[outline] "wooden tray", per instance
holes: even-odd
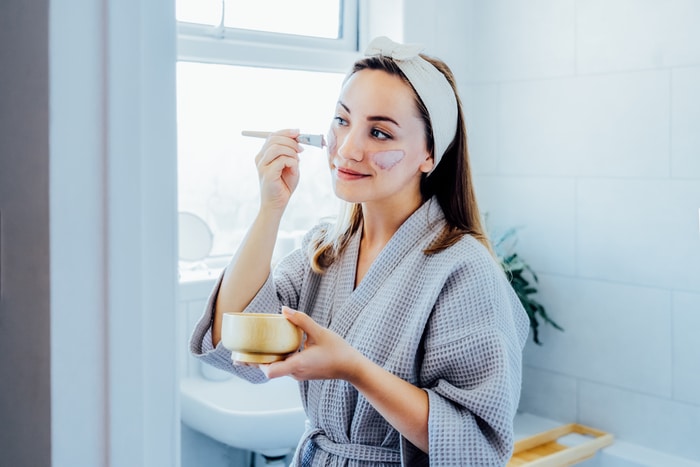
[[[571,423],[520,440],[515,443],[513,456],[506,467],[563,467],[573,465],[591,457],[600,449],[611,444],[613,440],[613,435],[590,427]],[[566,445],[559,442],[560,438],[571,434],[579,436],[579,442],[572,445]]]

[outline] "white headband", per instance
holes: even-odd
[[[434,147],[434,171],[456,134],[458,113],[457,101],[454,90],[443,73],[418,54],[423,50],[423,46],[412,44],[399,44],[384,36],[380,36],[372,40],[368,45],[364,55],[370,57],[379,55],[392,58],[411,84],[426,107],[431,121]]]

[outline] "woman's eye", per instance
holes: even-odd
[[[391,139],[391,135],[382,131],[378,129],[371,129],[371,134],[374,138],[378,139],[383,140]]]
[[[347,125],[347,121],[341,117],[339,116],[335,116],[333,120],[334,120],[334,122],[341,126],[343,126]]]

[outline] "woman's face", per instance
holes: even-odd
[[[415,98],[412,89],[400,78],[383,71],[365,69],[354,74],[348,79],[342,89],[328,137],[328,154],[335,194],[343,200],[355,203],[378,202],[412,202],[420,198],[420,179],[422,174],[430,171],[433,166],[432,158],[426,147],[425,126],[415,104]]]

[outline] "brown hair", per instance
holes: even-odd
[[[458,105],[458,118],[456,135],[437,166],[429,176],[423,175],[420,186],[421,194],[424,201],[435,196],[445,215],[446,225],[432,243],[424,250],[424,254],[432,254],[443,250],[456,243],[465,235],[471,235],[480,242],[493,254],[488,238],[483,227],[472,181],[467,145],[467,138],[462,106],[456,87],[454,76],[448,66],[441,59],[420,55],[443,73],[454,90]],[[311,241],[309,252],[312,267],[315,272],[321,273],[334,262],[362,223],[362,212],[360,204],[345,203],[343,210],[332,231],[322,231]],[[431,121],[426,107],[407,78],[392,59],[384,56],[375,56],[361,59],[356,62],[345,81],[356,72],[367,69],[383,71],[400,78],[410,86],[413,91],[417,109],[424,122],[427,149],[433,156],[434,146]]]

